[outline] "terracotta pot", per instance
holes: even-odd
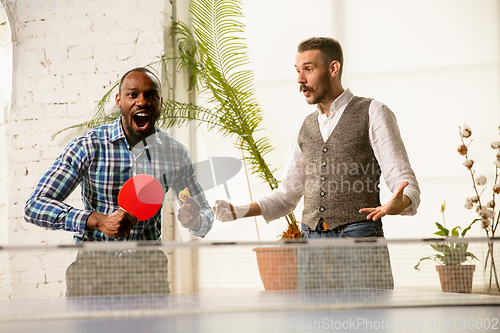
[[[475,269],[475,265],[436,265],[436,270],[439,274],[442,292],[465,293],[471,293],[472,287],[473,276]]]
[[[262,281],[266,290],[290,290],[297,289],[297,255],[298,249],[289,247],[266,247],[262,248],[255,248],[252,250],[256,252],[257,261]]]

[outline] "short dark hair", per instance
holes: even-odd
[[[122,85],[125,79],[130,73],[135,72],[140,72],[153,75],[153,77],[157,80],[161,93],[161,83],[157,75],[154,73],[149,69],[145,67],[138,67],[133,69],[132,69],[125,73],[122,77],[120,81],[119,88],[119,92],[121,95],[121,91]]]
[[[339,42],[333,38],[325,37],[312,37],[301,42],[298,46],[298,51],[299,53],[310,50],[319,50],[324,63],[328,67],[332,61],[337,61],[340,63],[340,67],[339,74],[341,75],[342,73],[344,61],[342,48]]]

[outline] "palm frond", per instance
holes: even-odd
[[[239,20],[242,16],[240,0],[191,0],[190,6],[192,33],[187,25],[180,23],[174,26],[173,33],[178,35],[177,39],[179,47],[179,62],[181,67],[188,70],[190,77],[190,82],[195,79],[199,90],[210,95],[207,103],[217,105],[212,111],[216,114],[209,120],[216,124],[212,127],[224,134],[237,134],[239,139],[236,143],[237,147],[245,152],[244,157],[245,161],[249,163],[252,174],[256,175],[274,189],[278,187],[278,182],[273,175],[271,168],[265,161],[265,156],[273,149],[267,138],[255,139],[254,135],[262,121],[262,111],[254,97],[253,80],[253,72],[244,67],[250,63],[243,36],[244,26]],[[286,219],[290,227],[296,227],[296,221],[292,212]],[[198,116],[198,120],[208,119]]]
[[[157,125],[163,128],[169,128],[175,126],[182,126],[191,121],[197,121],[199,126],[203,123],[207,126],[208,130],[214,130],[220,133],[224,136],[229,136],[234,134],[238,134],[238,129],[231,126],[220,119],[220,112],[219,112],[190,103],[183,103],[171,100],[168,100],[163,103],[163,111],[158,120]]]
[[[109,115],[105,113],[105,106],[109,101],[111,96],[120,83],[120,80],[116,80],[103,96],[98,102],[94,110],[94,114],[93,118],[89,121],[67,127],[53,134],[51,138],[54,139],[58,135],[67,130],[74,129],[85,129],[83,128],[91,129],[105,124],[109,122],[114,120],[120,116],[120,110],[115,110]]]

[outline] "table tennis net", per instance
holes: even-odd
[[[15,305],[24,300],[42,299],[50,302],[55,299],[65,299],[66,306],[76,299],[89,303],[97,297],[106,297],[114,309],[124,309],[122,303],[130,302],[130,297],[138,297],[142,313],[180,313],[194,311],[192,304],[196,303],[195,311],[218,311],[302,309],[393,307],[481,304],[500,305],[500,265],[500,239],[470,238],[466,242],[449,243],[442,240],[388,240],[382,239],[334,240],[306,240],[298,242],[225,243],[201,242],[186,242],[142,243],[138,242],[88,243],[78,246],[9,246],[0,248],[0,299],[3,309],[0,321],[26,312],[26,307],[19,305],[19,313],[15,314]],[[272,301],[271,295],[283,295],[280,301]],[[445,254],[446,265],[438,260]],[[54,311],[47,311],[47,317],[56,315]],[[301,297],[307,293],[308,301]]]

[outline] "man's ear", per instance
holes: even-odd
[[[119,93],[117,93],[115,97],[115,103],[118,108],[121,109],[121,97]]]
[[[331,75],[331,77],[333,77],[337,76],[340,70],[341,65],[340,64],[338,61],[335,60],[330,63],[330,68],[329,68]]]

